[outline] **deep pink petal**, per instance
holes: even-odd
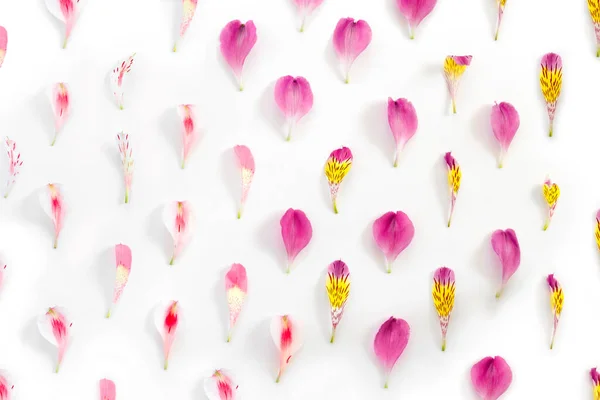
[[[247,277],[246,270],[244,266],[236,263],[232,265],[230,269],[227,273],[225,278],[226,284],[226,291],[235,287],[239,287],[242,292],[247,293]]]
[[[0,26],[0,67],[2,66],[7,48],[7,42],[8,40],[7,33],[6,29],[2,26]]]
[[[310,222],[303,211],[299,210],[295,210],[290,208],[283,216],[280,221],[282,237],[288,256],[288,261],[292,263],[300,251],[306,247],[312,238],[312,227]]]
[[[426,16],[430,14],[437,2],[437,0],[397,0],[397,5],[400,11],[409,23],[410,27],[416,28]]]
[[[131,270],[132,256],[131,249],[127,245],[119,244],[115,246],[116,262],[117,266],[122,266],[126,269]]]
[[[100,400],[116,400],[116,387],[113,381],[107,379],[103,379],[99,381],[100,393]]]
[[[472,60],[472,56],[470,55],[466,55],[468,56],[451,56],[455,63],[460,66],[469,66]]]
[[[500,102],[502,103],[496,104],[492,107],[491,120],[492,129],[495,137],[504,151],[507,151],[520,125],[520,118],[516,109],[511,104],[504,102]]]
[[[234,147],[234,151],[237,158],[239,168],[248,170],[254,173],[255,171],[255,164],[253,156],[250,150],[247,146],[243,145],[237,145]]]
[[[414,225],[408,216],[402,211],[396,212],[388,212],[376,220],[373,225],[373,236],[377,245],[384,254],[389,262],[393,262],[397,257],[411,242],[414,236]]]
[[[370,27],[366,21],[362,20],[355,21],[353,18],[343,18],[339,20],[334,32],[333,41],[335,50],[341,61],[350,64],[365,50],[370,43],[372,38],[372,32]]]
[[[288,75],[278,79],[275,86],[274,94],[276,103],[285,116],[285,117],[297,122],[309,112],[313,105],[313,94],[309,82],[303,77],[293,77]]]
[[[512,381],[512,372],[509,366],[501,356],[494,357],[486,357],[474,365],[471,370],[471,380],[475,390],[481,399],[486,400],[496,400],[506,392]]]
[[[498,256],[502,265],[502,281],[504,285],[520,266],[520,247],[515,232],[511,229],[506,230],[496,230],[492,235],[491,243],[494,251]]]
[[[403,98],[400,98],[394,101],[392,98],[388,98],[388,119],[389,125],[397,145],[400,148],[414,136],[418,127],[418,120],[415,108],[414,107],[411,102]]]
[[[384,368],[387,376],[390,372],[405,349],[408,343],[410,335],[410,326],[405,320],[391,317],[383,323],[376,335],[374,341],[374,352]]]
[[[220,48],[223,56],[237,77],[240,78],[245,60],[255,44],[257,40],[256,28],[252,20],[247,21],[245,24],[238,20],[235,20],[228,23],[221,32],[220,37]]]
[[[443,285],[447,285],[456,283],[455,282],[455,274],[453,270],[449,268],[445,267],[441,267],[436,270],[434,274],[434,281],[438,282]]]
[[[563,68],[562,67],[562,59],[558,54],[552,53],[548,53],[543,56],[541,63],[542,67],[552,70],[559,69]]]

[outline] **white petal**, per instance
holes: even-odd
[[[58,344],[53,333],[50,321],[50,317],[45,313],[37,317],[37,322],[39,331],[42,336],[49,342],[55,346],[58,346]]]
[[[60,5],[60,0],[45,0],[47,8],[52,15],[64,23],[66,22],[61,10]]]

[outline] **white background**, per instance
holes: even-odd
[[[97,380],[107,377],[116,381],[119,399],[204,399],[202,380],[216,368],[226,367],[235,372],[243,399],[476,399],[468,378],[471,365],[487,355],[502,355],[512,367],[514,380],[506,399],[591,399],[589,368],[600,364],[597,307],[600,297],[600,269],[594,237],[595,210],[600,206],[597,154],[600,147],[597,121],[600,78],[592,25],[585,1],[508,1],[498,43],[493,41],[497,5],[493,0],[441,1],[411,40],[393,1],[325,1],[301,35],[291,0],[201,0],[186,39],[175,55],[171,51],[179,25],[181,1],[89,0],[65,51],[61,48],[64,29],[38,0],[0,0],[0,22],[9,33],[7,57],[0,71],[0,130],[17,142],[25,163],[9,200],[0,201],[0,250],[10,272],[0,297],[0,366],[11,373],[20,399],[97,399]],[[296,130],[291,144],[284,141],[283,121],[273,101],[274,81],[285,74],[306,76],[316,97],[313,109]],[[245,66],[245,91],[240,94],[218,51],[219,30],[232,19],[255,20],[259,39]],[[384,260],[371,239],[371,221],[390,210],[405,210],[417,230],[411,246],[398,258],[391,275],[384,274]],[[373,29],[373,42],[352,68],[351,85],[343,85],[330,40],[339,17],[366,19]],[[392,373],[389,390],[383,390],[383,374],[372,353],[373,334],[391,314],[408,320],[412,330],[410,343]],[[197,213],[198,233],[175,267],[168,267],[171,242],[161,220],[162,205],[177,199],[190,199]],[[307,342],[277,386],[274,382],[279,361],[268,329],[270,317],[286,313],[303,322]],[[291,275],[284,275],[285,259],[278,220],[289,206],[304,210],[312,221],[315,235]],[[334,345],[329,344],[330,322],[324,283],[327,264],[341,257],[352,271],[352,291]],[[406,147],[397,170],[392,167],[394,144],[386,122],[386,97],[408,97],[419,115],[419,132]],[[40,337],[34,320],[50,305],[66,307],[73,322],[73,341],[58,375],[52,373],[57,351]],[[456,270],[457,294],[445,353],[440,352],[440,332],[430,293],[433,271],[443,264]],[[161,345],[150,312],[163,299],[180,299],[188,323],[178,336],[168,372],[163,371]],[[550,50],[563,56],[564,82],[555,122],[555,138],[547,138],[547,117],[539,86],[539,61]],[[489,242],[494,229],[515,228],[522,247],[522,264],[498,302],[493,296],[500,283],[500,269]],[[244,263],[249,273],[249,295],[231,344],[226,344],[227,311],[223,286],[224,274],[232,262]],[[510,101],[520,112],[521,124],[501,171],[496,168],[497,147],[488,124],[493,101]],[[344,145],[353,149],[355,165],[341,187],[339,216],[332,213],[322,167],[331,150]],[[185,170],[179,169],[179,128],[175,107],[183,102],[197,104],[204,137]],[[37,190],[49,182],[63,183],[69,210],[57,251],[52,249],[52,224],[39,205]],[[250,146],[256,159],[256,173],[243,220],[235,220],[240,181],[231,148],[238,143]],[[46,90],[58,80],[70,84],[73,113],[55,147],[50,147],[53,125]],[[114,244],[127,243],[133,251],[132,274],[112,319],[103,319],[114,287]],[[473,62],[464,75],[458,96],[458,115],[452,115],[441,68],[447,54],[473,54]],[[122,204],[123,184],[115,137],[121,129],[131,134],[136,167],[130,205]],[[551,319],[545,276],[554,272],[566,291],[566,301],[554,351],[548,349]],[[451,149],[464,173],[452,228],[446,228],[448,194],[443,154]],[[135,64],[125,83],[125,111],[119,111],[108,88],[107,75],[117,62],[137,51]],[[563,190],[551,228],[543,233],[545,209],[540,186],[548,173]]]

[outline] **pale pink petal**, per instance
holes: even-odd
[[[100,396],[100,400],[116,400],[116,387],[113,381],[108,379],[103,379],[99,381]]]
[[[14,388],[14,385],[12,384],[10,379],[8,375],[5,371],[0,370],[0,400],[10,400],[13,398],[11,393]]]
[[[408,247],[414,236],[414,225],[408,216],[401,210],[396,212],[388,212],[376,220],[373,225],[373,236],[376,243],[380,250],[384,253],[387,264],[387,272],[391,274],[391,266],[401,252]]]
[[[113,307],[117,304],[124,289],[127,283],[131,269],[132,257],[131,249],[127,245],[119,244],[115,246],[116,268],[116,275],[113,299],[112,303]],[[111,309],[109,309],[105,318],[110,318],[111,314]]]
[[[399,9],[401,13],[408,21],[410,33],[410,38],[414,40],[414,32],[423,19],[429,15],[434,8],[438,0],[396,0]]]
[[[511,228],[506,230],[496,230],[492,235],[491,243],[494,251],[497,255],[500,261],[502,269],[502,285],[499,291],[497,292],[496,297],[500,297],[501,294],[504,287],[510,278],[516,271],[519,267],[520,263],[520,247],[515,232]]]
[[[110,78],[111,89],[116,100],[117,104],[122,111],[124,108],[124,99],[123,101],[124,94],[123,85],[124,77],[131,71],[132,67],[136,54],[134,52],[131,56],[126,59],[119,62],[115,68],[114,67],[111,73]]]
[[[57,248],[57,244],[60,232],[62,231],[65,212],[65,206],[63,196],[61,192],[61,185],[53,183],[45,186],[43,190],[40,193],[40,201],[43,209],[52,220],[54,227],[54,248]]]
[[[374,340],[374,351],[377,357],[384,368],[386,378],[385,381],[385,388],[387,388],[389,376],[395,364],[404,351],[408,343],[410,336],[410,326],[405,320],[391,317],[382,324],[377,333]]]
[[[231,335],[243,306],[247,291],[247,276],[245,267],[240,264],[233,264],[227,273],[225,279],[225,286],[227,298],[230,317],[229,322],[229,331],[227,341],[231,341]]]
[[[38,317],[37,324],[41,335],[52,344],[58,347],[58,359],[55,372],[58,372],[66,351],[70,337],[70,331],[72,324],[68,319],[65,312],[61,308],[55,307],[51,307],[43,314]]]
[[[289,208],[281,219],[280,222],[282,238],[285,246],[288,257],[288,262],[287,273],[289,273],[292,265],[296,257],[309,243],[312,237],[312,225],[304,212],[300,210],[296,210]]]
[[[132,155],[132,147],[129,140],[129,134],[121,132],[117,134],[117,143],[119,151],[121,158],[123,168],[125,189],[125,197],[124,202],[127,203],[129,202],[129,195],[131,188],[133,175],[134,165],[134,161]]]
[[[189,201],[177,201],[166,205],[163,211],[163,221],[172,237],[173,237],[174,247],[173,255],[169,263],[171,266],[192,238],[195,222],[194,214]]]
[[[302,19],[302,23],[300,28],[300,32],[303,32],[305,26],[306,18],[311,15],[313,11],[323,3],[323,0],[293,0]]]
[[[502,168],[503,158],[504,155],[507,151],[520,125],[520,119],[517,111],[510,103],[502,102],[492,107],[491,118],[491,123],[493,132],[496,139],[500,143],[501,151],[499,161],[499,168]]]
[[[280,365],[276,382],[279,382],[281,376],[289,364],[293,355],[302,347],[303,343],[302,331],[301,328],[296,320],[287,315],[282,316],[277,316],[273,317],[270,327],[271,334],[275,344],[279,351]]]
[[[241,218],[247,197],[251,186],[255,170],[255,162],[252,154],[249,148],[244,145],[236,145],[234,148],[238,166],[241,172],[242,192],[240,204],[240,208],[238,210],[238,219]]]
[[[366,21],[362,20],[355,21],[353,18],[343,18],[339,20],[334,32],[333,39],[334,47],[338,57],[344,68],[345,82],[349,84],[349,75],[351,67],[358,56],[367,48],[371,41],[372,37],[372,32],[370,27]]]
[[[0,66],[1,68],[6,54],[8,38],[6,29],[2,26],[0,26]]]
[[[56,84],[52,88],[51,101],[55,123],[55,134],[51,146],[55,144],[58,135],[62,129],[69,116],[71,106],[69,89],[66,83],[61,82]]]
[[[187,162],[188,157],[192,152],[198,142],[200,137],[200,133],[194,105],[185,104],[177,106],[177,111],[182,123],[182,162],[181,167],[184,168]]]
[[[45,0],[47,8],[54,17],[65,23],[65,36],[63,44],[63,48],[66,48],[67,43],[77,18],[78,14],[79,0]]]
[[[392,98],[388,98],[388,122],[396,143],[396,155],[394,163],[394,167],[398,167],[399,157],[405,145],[414,135],[418,127],[418,118],[414,107],[411,102],[403,98],[394,101]]]
[[[288,75],[278,79],[275,86],[274,94],[276,103],[286,118],[289,127],[287,139],[289,142],[294,127],[311,109],[313,105],[313,94],[309,82],[303,77],[293,77]]]
[[[16,143],[12,140],[6,137],[5,141],[5,145],[7,153],[8,163],[8,176],[5,193],[4,197],[7,198],[20,172],[20,169],[23,163],[20,152],[17,151]]]
[[[179,35],[180,36],[180,40],[183,39],[187,31],[196,11],[197,5],[198,0],[183,0],[183,12]],[[177,52],[177,44],[176,42],[173,48],[173,52]]]
[[[228,23],[221,32],[220,37],[220,47],[222,55],[232,70],[239,84],[240,91],[243,91],[243,75],[242,77],[243,68],[246,58],[255,44],[257,40],[256,28],[252,20],[243,23],[237,19]]]
[[[171,349],[175,339],[178,328],[180,328],[182,317],[182,311],[178,301],[161,302],[156,308],[154,314],[154,318],[155,324],[163,340],[164,362],[164,369],[167,370]]]
[[[219,369],[214,372],[212,376],[205,379],[204,384],[204,389],[208,400],[234,400],[238,398],[237,395],[238,386],[235,381],[230,372],[223,369]]]
[[[512,372],[509,366],[501,356],[494,357],[486,357],[474,365],[471,370],[471,380],[474,388],[479,397],[483,400],[496,400],[502,396],[508,389],[512,381]]]

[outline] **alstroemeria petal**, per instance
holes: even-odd
[[[181,168],[184,169],[188,158],[198,142],[200,137],[199,129],[196,117],[195,106],[187,104],[177,106],[177,111],[182,123],[182,161]]]
[[[394,164],[394,168],[398,166],[399,158],[402,151],[406,143],[413,137],[417,130],[418,126],[418,118],[414,107],[411,102],[406,99],[402,98],[395,100],[388,98],[388,122],[396,144],[396,152]]]
[[[387,212],[375,221],[373,225],[373,236],[376,243],[379,248],[385,255],[387,266],[387,272],[391,273],[392,264],[401,252],[408,247],[414,236],[414,225],[408,216],[401,210],[396,212]]]
[[[134,161],[132,155],[132,147],[129,140],[129,134],[121,132],[117,134],[117,143],[122,163],[124,175],[125,195],[124,200],[125,204],[129,202],[129,195],[131,188],[133,175],[134,165]]]
[[[439,317],[442,334],[442,351],[445,351],[446,345],[446,338],[449,321],[454,306],[455,290],[455,275],[452,269],[445,267],[441,267],[436,270],[434,274],[432,291],[432,295],[435,307]]]
[[[504,155],[507,151],[520,125],[520,119],[517,111],[510,103],[502,102],[492,107],[491,118],[491,122],[492,130],[496,139],[500,145],[501,150],[500,154],[498,167],[502,169]]]
[[[512,381],[512,372],[509,366],[501,356],[487,357],[481,360],[472,367],[471,372],[471,379],[474,389],[482,400],[496,400],[507,391]]]
[[[279,351],[279,356],[280,362],[279,371],[276,380],[278,382],[291,360],[292,356],[302,347],[303,343],[302,333],[298,323],[295,319],[293,320],[287,315],[282,316],[277,316],[273,317],[270,327],[271,334],[275,344]]]
[[[296,257],[309,243],[312,237],[312,225],[304,212],[300,210],[296,210],[289,208],[282,217],[280,222],[282,238],[287,252],[288,260],[287,273],[289,273]]]
[[[175,44],[173,48],[173,52],[177,52],[177,45],[179,41],[183,40],[184,37],[194,16],[197,6],[198,0],[183,0],[183,12],[182,19],[180,27],[179,36],[179,40]]]
[[[408,20],[410,39],[414,39],[414,31],[425,17],[429,15],[434,8],[438,0],[396,0],[397,5],[401,13]]]
[[[175,339],[176,333],[181,324],[181,319],[182,315],[181,308],[178,301],[168,301],[170,302],[161,303],[155,308],[154,317],[155,324],[163,340],[164,362],[164,369],[167,370],[171,349]]]
[[[107,379],[103,379],[99,381],[100,396],[100,400],[116,400],[116,388],[115,383],[111,380]]]
[[[450,228],[455,205],[458,192],[460,188],[461,181],[462,175],[461,169],[459,165],[455,159],[451,154],[451,152],[447,152],[444,158],[447,166],[448,172],[448,181],[450,194],[451,198],[451,202],[449,216],[447,226]]]
[[[446,81],[452,104],[453,113],[456,114],[456,95],[460,82],[462,76],[472,61],[472,56],[468,55],[469,56],[447,56],[444,63],[444,76]]]
[[[66,25],[64,41],[63,44],[63,48],[66,48],[68,40],[76,21],[78,15],[80,4],[80,0],[45,0],[47,8],[51,14]]]
[[[110,78],[111,89],[116,100],[117,104],[121,110],[125,109],[123,100],[124,94],[123,85],[124,77],[131,71],[132,67],[136,54],[134,52],[131,56],[124,60],[120,61],[116,67],[112,70]]]
[[[595,36],[596,40],[596,47],[597,49],[596,56],[600,58],[600,0],[588,0],[587,3],[594,27]]]
[[[230,372],[220,369],[214,372],[212,376],[205,379],[204,386],[205,393],[209,400],[235,400],[238,387]]]
[[[556,331],[562,310],[564,302],[564,295],[563,290],[559,282],[555,279],[553,273],[547,276],[547,281],[550,291],[551,306],[553,315],[553,330],[551,340],[550,349],[553,349]]]
[[[115,307],[118,302],[127,283],[131,269],[132,257],[131,249],[127,245],[119,244],[115,246],[116,274],[114,291],[112,303],[112,307],[108,311],[105,318],[110,318],[111,314],[111,309]]]
[[[371,41],[372,37],[372,32],[368,23],[363,20],[356,21],[352,18],[343,18],[339,20],[334,32],[333,39],[334,48],[344,70],[345,79],[345,83],[349,83],[349,76],[352,65],[358,56],[367,48]]]
[[[249,148],[244,145],[236,145],[234,148],[238,166],[241,172],[242,191],[240,205],[237,216],[239,220],[242,216],[246,201],[251,185],[255,171],[255,163],[254,158]]]
[[[40,201],[43,209],[52,220],[54,227],[54,239],[53,246],[56,250],[59,235],[62,230],[65,213],[65,206],[62,193],[61,192],[61,186],[58,184],[52,183],[45,186],[43,190],[40,193]]]
[[[493,250],[497,255],[500,261],[502,270],[502,284],[500,290],[496,293],[496,297],[499,298],[505,286],[510,278],[520,266],[520,246],[515,231],[511,229],[504,230],[496,230],[492,235],[491,242]]]
[[[55,124],[55,134],[51,146],[54,146],[58,135],[62,129],[69,116],[71,106],[70,103],[70,96],[67,84],[61,82],[53,85],[51,93],[51,103],[53,111]]]
[[[385,374],[385,383],[384,387],[387,388],[390,374],[397,361],[404,351],[408,343],[410,336],[410,326],[406,321],[392,316],[387,321],[382,324],[377,333],[374,340],[374,350],[375,354],[384,368]]]
[[[8,375],[5,371],[0,370],[0,400],[10,400],[12,399],[12,395],[11,393],[14,388],[14,385],[12,384],[10,379]]]
[[[6,29],[2,26],[0,26],[0,66],[1,68],[4,61],[7,49],[8,36],[7,33]]]
[[[5,193],[4,197],[7,198],[20,172],[20,169],[23,164],[23,162],[21,158],[21,154],[17,151],[16,144],[14,141],[6,137],[5,141],[5,145],[7,153],[8,159],[8,175]]]
[[[72,327],[72,323],[67,318],[65,311],[57,307],[51,307],[43,314],[38,317],[37,324],[41,335],[52,344],[58,348],[58,357],[55,372],[59,371],[63,359],[69,343],[70,335],[70,328]]]
[[[560,189],[558,185],[550,180],[551,179],[547,177],[543,185],[543,192],[544,198],[548,206],[548,215],[545,223],[543,228],[544,232],[548,228],[550,224],[555,211],[556,206],[560,195]]]
[[[553,125],[557,102],[561,92],[562,82],[562,59],[558,54],[552,53],[548,53],[543,56],[541,63],[540,82],[542,93],[545,99],[549,121],[549,136],[553,137]]]
[[[170,260],[169,264],[172,266],[175,260],[187,245],[191,239],[193,233],[195,222],[195,217],[189,201],[176,201],[166,205],[163,211],[163,221],[167,228],[173,239],[174,247],[172,258]]]
[[[302,21],[299,31],[303,33],[305,26],[306,18],[311,15],[314,10],[322,4],[323,0],[293,0],[301,17]]]
[[[333,151],[327,160],[325,166],[325,174],[328,180],[333,209],[336,214],[338,213],[337,204],[337,197],[340,185],[352,166],[353,160],[353,156],[351,150],[346,147],[342,147]]]
[[[496,29],[494,40],[497,41],[498,39],[499,32],[502,19],[505,6],[507,0],[497,0],[498,8],[497,24]]]
[[[600,400],[600,375],[595,367],[590,370],[590,375],[594,386],[593,388],[593,392],[594,400]]]
[[[254,46],[257,40],[256,28],[252,20],[243,23],[237,19],[228,23],[221,32],[220,37],[220,49],[224,58],[232,70],[238,82],[239,90],[243,92],[243,68],[246,58]]]
[[[600,210],[598,210],[596,216],[596,221],[595,236],[598,249],[600,252]]]
[[[275,102],[286,118],[288,126],[288,134],[286,140],[290,141],[293,129],[300,119],[304,117],[311,109],[313,105],[313,94],[309,82],[303,77],[293,77],[288,75],[280,78],[277,80],[274,91]]]
[[[350,291],[350,273],[346,264],[342,260],[337,260],[329,265],[328,270],[326,284],[326,288],[331,308],[332,332],[330,342],[334,343],[336,329],[343,315],[344,310]]]
[[[240,264],[233,264],[227,273],[225,279],[225,287],[229,311],[229,331],[227,339],[227,342],[230,342],[232,333],[244,303],[247,293],[247,275],[245,267]]]

